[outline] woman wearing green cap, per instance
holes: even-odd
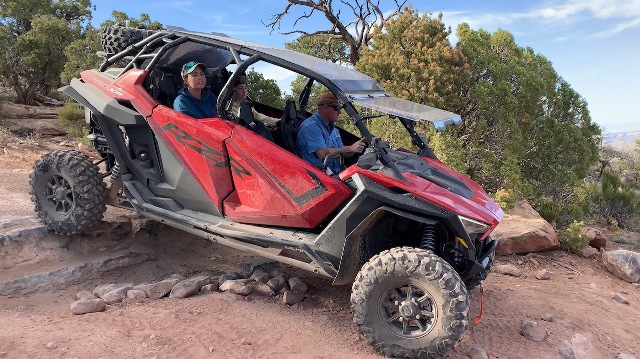
[[[189,61],[183,67],[181,73],[184,83],[184,87],[180,89],[174,103],[174,110],[198,119],[218,117],[217,110],[217,98],[212,92],[205,88],[206,84],[206,65],[193,61]]]

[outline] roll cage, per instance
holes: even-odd
[[[161,93],[167,89],[171,94],[155,96],[164,98],[165,105],[171,106],[170,102],[178,88],[180,78],[179,71],[182,64],[192,60],[204,63],[214,74],[208,83],[215,84],[212,88],[218,97],[218,112],[222,118],[233,120],[230,110],[232,104],[233,86],[238,78],[255,63],[262,61],[281,67],[309,78],[307,85],[300,95],[298,116],[304,116],[311,86],[315,82],[320,83],[337,96],[338,100],[376,156],[395,178],[403,180],[403,176],[387,155],[386,144],[370,132],[363,121],[367,117],[361,115],[354,105],[381,112],[399,120],[409,133],[413,144],[419,148],[418,155],[435,158],[433,151],[428,147],[426,138],[415,131],[416,121],[427,121],[432,123],[437,131],[441,131],[450,125],[460,125],[462,122],[459,116],[447,111],[389,96],[374,79],[353,69],[300,53],[235,39],[222,34],[208,34],[183,30],[169,29],[170,30],[149,31],[149,36],[129,46],[124,50],[115,54],[103,53],[105,60],[98,70],[104,72],[115,64],[128,63],[114,75],[118,77],[131,69],[143,69],[150,72],[157,68],[161,68],[170,73],[172,78],[154,88]],[[227,65],[236,63],[236,71],[230,72],[226,70]]]

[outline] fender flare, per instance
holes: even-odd
[[[337,274],[334,278],[333,285],[341,285],[350,284],[355,278],[361,267],[369,258],[365,258],[363,246],[367,240],[367,234],[369,230],[382,220],[392,216],[407,218],[416,222],[421,223],[434,225],[438,222],[433,219],[413,214],[412,213],[387,206],[383,206],[376,209],[370,214],[346,237],[340,261],[339,269]],[[372,256],[378,253],[372,253]]]

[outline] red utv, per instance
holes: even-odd
[[[352,284],[351,305],[358,331],[380,352],[393,357],[429,358],[446,356],[465,334],[469,319],[468,289],[480,283],[489,272],[497,243],[489,235],[502,218],[503,211],[475,182],[440,163],[415,128],[417,121],[429,121],[438,130],[462,123],[459,115],[389,96],[375,80],[352,69],[303,54],[216,35],[177,30],[149,31],[117,27],[107,30],[103,43],[105,60],[99,69],[85,71],[62,90],[87,109],[90,139],[102,160],[104,170],[76,151],[51,152],[36,163],[31,179],[32,197],[38,214],[52,231],[67,235],[89,228],[100,220],[107,204],[135,210],[142,215],[210,240],[330,277],[335,285]],[[308,114],[309,88],[319,83],[336,95],[359,134],[355,135],[341,129],[345,144],[363,137],[369,145],[364,153],[335,177],[296,156],[295,129]],[[244,108],[238,117],[231,113],[232,85],[248,68],[266,64],[306,77],[309,83],[296,101],[289,101],[282,109],[255,102],[255,108],[281,118],[277,127],[267,130]],[[172,110],[172,103],[181,84],[180,67],[192,60],[206,64],[209,85],[218,98],[218,118],[198,120]],[[393,149],[367,129],[365,112],[382,114],[403,124],[417,150]]]

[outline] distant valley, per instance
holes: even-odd
[[[607,133],[602,134],[603,140],[603,144],[618,148],[629,148],[627,147],[635,148],[635,141],[640,139],[640,131],[631,131],[629,132]]]

